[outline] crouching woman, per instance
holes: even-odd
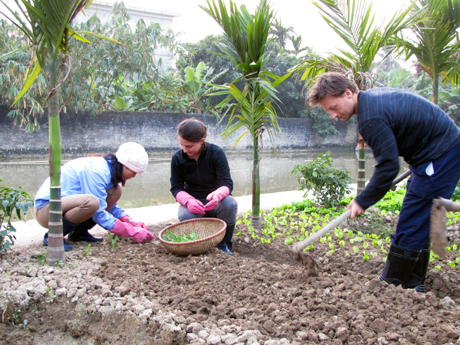
[[[70,161],[61,167],[61,194],[63,229],[63,236],[68,236],[69,241],[102,242],[102,238],[93,237],[88,231],[97,224],[116,235],[131,237],[138,242],[154,239],[154,237],[143,222],[138,222],[129,217],[117,203],[122,194],[121,186],[125,186],[127,180],[145,171],[148,163],[148,155],[140,144],[129,142],[121,145],[115,154],[110,153],[103,156],[78,158]],[[38,191],[35,198],[36,218],[38,223],[45,228],[49,227],[50,178],[47,178]],[[64,248],[67,252],[73,249],[64,239]],[[43,241],[44,246],[48,246],[48,233],[45,233]]]
[[[233,184],[227,159],[222,149],[213,144],[206,142],[207,128],[201,121],[191,118],[181,122],[178,127],[178,140],[181,147],[173,156],[171,162],[171,187],[170,191],[180,205],[178,212],[178,217],[181,222],[192,218],[213,217],[227,222],[226,233],[223,240],[217,247],[232,256],[232,240],[237,214],[237,202],[230,194],[233,188]]]

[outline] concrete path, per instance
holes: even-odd
[[[172,223],[178,222],[177,215],[178,203],[130,209],[126,209],[127,214],[136,219],[144,222],[149,225],[163,223],[167,222]],[[34,219],[26,222],[14,222],[13,225],[17,231],[16,234],[16,240],[12,250],[28,247],[42,247],[43,235],[47,230],[39,225]],[[303,201],[303,191],[289,191],[261,195],[261,209],[267,210],[276,207],[293,202]],[[243,213],[252,208],[252,196],[235,197],[238,203],[238,212]],[[97,226],[90,232],[95,236],[107,234],[107,231],[99,226]]]

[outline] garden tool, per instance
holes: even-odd
[[[294,244],[292,248],[293,253],[295,261],[299,261],[308,268],[313,267],[318,267],[315,261],[310,255],[303,251],[304,247],[305,248],[322,236],[337,227],[341,222],[350,217],[351,213],[351,210],[347,210],[347,211],[335,219],[330,223],[307,238],[300,242]],[[408,170],[399,176],[392,182],[392,186],[394,186],[403,180],[412,172]]]
[[[432,245],[431,250],[442,259],[446,258],[445,248],[447,245],[446,224],[447,220],[446,211],[460,211],[460,204],[440,197],[441,198],[433,199],[433,204],[431,212],[430,225],[430,238]]]

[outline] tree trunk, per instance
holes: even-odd
[[[365,144],[364,140],[360,134],[359,135],[359,148],[358,152],[359,156],[358,161],[358,166],[357,187],[357,195],[358,195],[364,190],[365,186],[366,179],[365,178]]]
[[[437,105],[439,100],[438,101],[439,93],[439,83],[438,76],[436,73],[433,79],[432,100],[433,103]]]
[[[57,58],[50,59],[48,67],[50,77],[49,90],[51,94],[48,100],[49,132],[49,156],[50,178],[50,197],[49,220],[49,243],[47,253],[46,263],[52,265],[59,261],[65,262],[63,242],[63,229],[62,216],[61,193],[60,181],[61,169],[61,139],[60,130],[59,107],[59,88],[52,90],[57,84],[58,75],[57,64]]]
[[[252,193],[252,211],[251,226],[256,229],[261,229],[260,216],[260,187],[259,164],[260,162],[258,152],[258,136],[255,132],[253,138],[254,139],[253,156],[253,167],[252,182],[253,186]]]

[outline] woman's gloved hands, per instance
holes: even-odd
[[[185,191],[180,192],[176,194],[176,199],[181,205],[186,206],[189,212],[195,214],[199,214],[203,215],[205,214],[205,210],[202,202],[196,199]]]
[[[208,195],[206,199],[210,201],[204,206],[204,210],[209,211],[217,207],[219,201],[220,201],[230,194],[230,189],[226,186],[222,186],[214,191]]]
[[[151,240],[155,238],[153,234],[141,227],[136,227],[128,223],[123,222],[119,219],[116,219],[114,228],[110,232],[114,234],[126,237],[131,237],[135,240],[140,243],[146,240]]]
[[[120,217],[119,220],[125,223],[128,223],[134,226],[135,227],[140,227],[146,230],[148,230],[149,229],[147,225],[146,224],[142,222],[138,222],[131,218],[127,215]]]

